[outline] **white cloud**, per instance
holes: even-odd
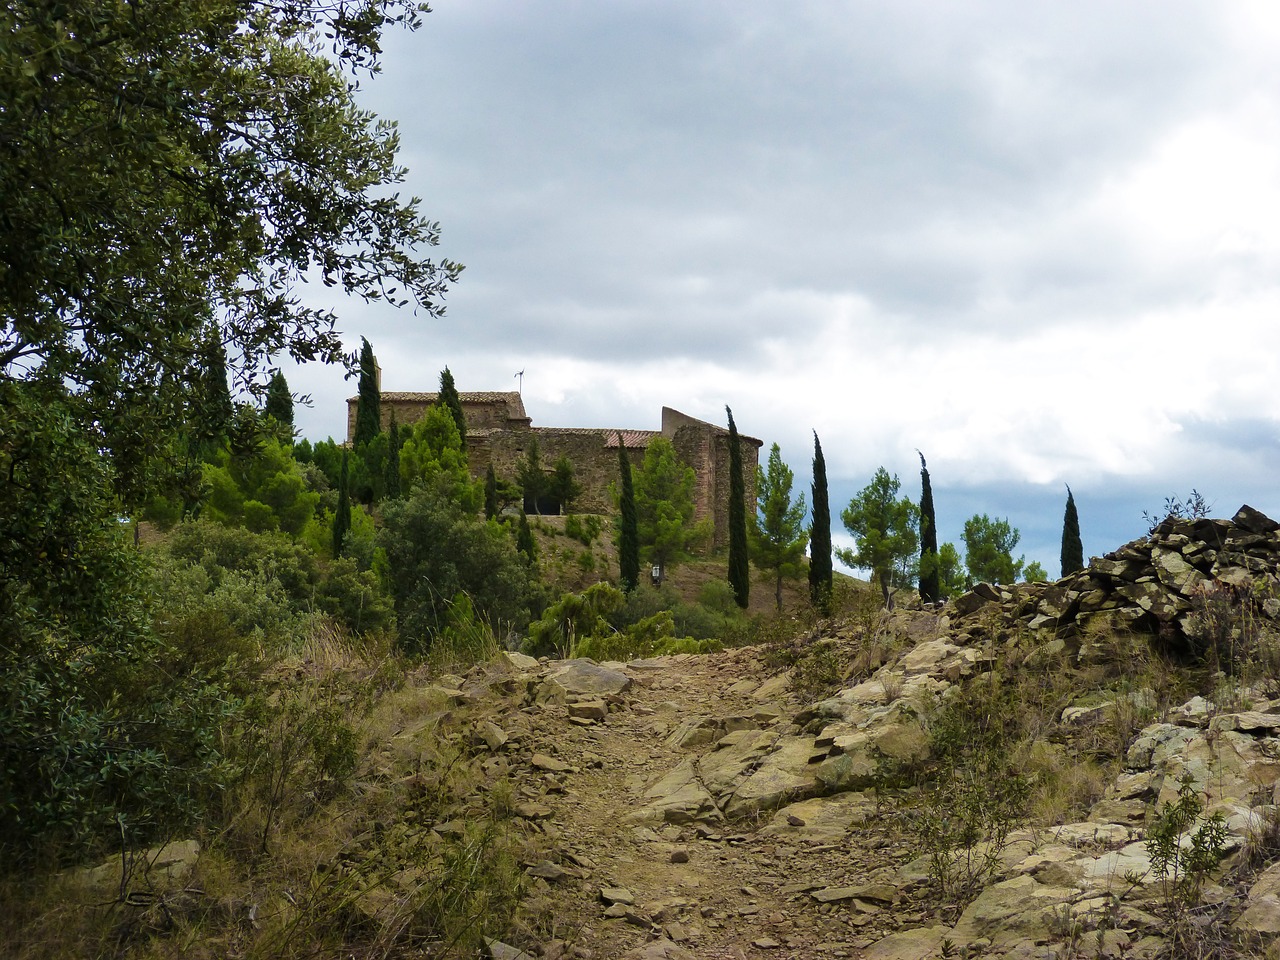
[[[1155,506],[1171,490],[1216,484],[1236,497],[1271,488],[1280,414],[1280,150],[1280,9],[1269,3],[900,4],[876,7],[799,3],[786,8],[664,2],[535,4],[442,1],[417,35],[389,35],[386,71],[366,88],[373,108],[400,120],[413,191],[444,228],[441,252],[469,264],[442,324],[357,305],[340,306],[353,347],[364,333],[377,349],[388,389],[433,389],[446,363],[462,389],[510,389],[523,368],[526,403],[536,423],[656,428],[662,404],[718,422],[728,402],[742,430],[780,445],[799,478],[807,475],[815,428],[844,499],[881,464],[907,478],[925,450],[938,488],[1037,490],[1119,491]],[[344,429],[342,399],[354,388],[332,372],[291,371],[290,383],[318,397],[302,428],[318,436]]]

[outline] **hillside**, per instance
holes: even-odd
[[[576,521],[567,516],[551,516],[532,518],[531,523],[538,549],[542,575],[559,590],[579,591],[601,580],[617,579],[618,573],[617,549],[613,537],[612,517],[600,515],[576,515]],[[698,601],[706,583],[727,583],[727,558],[723,550],[718,556],[697,556],[668,569],[665,583],[680,600],[689,603]],[[774,578],[752,566],[748,614],[772,617],[776,611]],[[807,581],[786,579],[783,584],[783,613],[787,616],[809,616],[809,598]],[[565,533],[566,523],[596,524],[599,532],[588,545]],[[851,589],[862,581],[836,574]],[[641,577],[649,576],[646,568]]]
[[[361,746],[353,767],[338,781],[305,764],[291,769],[274,822],[252,807],[230,835],[182,838],[164,852],[51,878],[33,894],[7,890],[6,942],[12,956],[446,956],[630,958],[1236,957],[1274,955],[1280,930],[1280,707],[1276,524],[1246,508],[1229,521],[1174,521],[1059,584],[978,589],[939,610],[854,608],[786,643],[610,664],[539,660],[500,651],[456,675],[396,671],[387,662],[320,644],[267,680],[287,694],[339,703],[360,722]]]

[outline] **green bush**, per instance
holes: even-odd
[[[394,605],[378,577],[371,569],[360,569],[355,558],[343,557],[331,562],[316,597],[318,608],[357,634],[386,630],[392,627],[395,621]]]
[[[604,655],[603,651],[614,631],[606,619],[624,604],[624,594],[609,584],[595,584],[580,594],[567,593],[547,608],[542,617],[530,624],[524,650],[533,656],[588,656],[598,659],[613,659],[608,655]],[[594,642],[595,653],[583,652],[583,643]]]
[[[569,514],[565,520],[564,532],[569,537],[581,543],[589,548],[599,536],[603,528],[603,518],[594,514],[585,515]]]
[[[194,661],[150,629],[144,596],[145,568],[118,519],[111,474],[95,436],[80,431],[71,409],[77,401],[64,395],[58,386],[5,383],[0,384],[0,474],[9,480],[0,503],[0,791],[0,857],[5,869],[19,868],[41,854],[63,859],[78,858],[104,843],[118,845],[122,831],[130,843],[142,843],[185,826],[200,817],[208,797],[225,775],[221,733],[242,707],[221,669]]]
[[[930,874],[945,897],[961,907],[974,898],[994,875],[1010,832],[1025,818],[1033,784],[1014,764],[1010,747],[1017,742],[1018,711],[1010,699],[1017,696],[1010,685],[1002,685],[998,675],[987,674],[971,681],[948,699],[930,720],[930,759],[918,773],[924,782],[923,802],[914,823],[917,840],[930,862]]]
[[[303,634],[307,617],[319,611],[357,633],[390,629],[394,622],[394,606],[379,577],[355,558],[345,557],[322,563],[310,549],[277,532],[256,533],[240,527],[229,527],[206,520],[183,523],[174,528],[165,547],[157,552],[153,593],[159,598],[159,616],[186,615],[195,610],[218,611],[240,632],[250,633],[271,644],[288,646]],[[356,511],[368,523],[366,552],[373,557],[373,524],[361,510]]]
[[[173,624],[186,620],[209,619],[227,624],[234,634],[268,648],[280,650],[289,648],[300,634],[302,619],[280,581],[261,570],[214,569],[212,574],[206,565],[192,565],[159,555],[155,559],[155,565],[148,582],[152,598],[153,619],[157,629],[170,636],[177,635]]]
[[[627,627],[621,632],[614,631],[601,620],[599,632],[584,637],[572,651],[575,656],[586,657],[599,661],[607,660],[626,661],[632,659],[680,653],[704,653],[720,649],[721,645],[718,641],[676,636],[674,620],[670,611],[662,611]]]
[[[1151,861],[1151,868],[1161,885],[1163,907],[1167,919],[1178,923],[1189,909],[1199,905],[1203,884],[1225,855],[1228,832],[1224,816],[1221,812],[1216,812],[1191,833],[1203,809],[1203,803],[1195,792],[1192,778],[1188,775],[1181,783],[1177,801],[1163,803],[1148,826],[1145,845]]]
[[[411,652],[424,653],[449,622],[449,608],[461,594],[468,596],[477,614],[499,636],[511,628],[522,630],[542,603],[541,591],[506,530],[496,521],[483,520],[433,489],[420,486],[408,499],[385,504],[383,511],[384,526],[379,535],[379,544],[386,552],[386,570],[395,603],[401,646]]]
[[[713,587],[709,583],[703,586],[714,606],[701,603],[687,604],[668,586],[641,585],[627,595],[625,604],[609,617],[610,623],[619,631],[662,612],[669,612],[673,620],[675,634],[701,640],[727,640],[740,632],[748,621],[729,596],[729,609],[725,609],[718,587]],[[716,581],[727,588],[727,583]]]

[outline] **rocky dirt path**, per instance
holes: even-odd
[[[606,716],[580,697],[542,703],[521,749],[537,777],[521,786],[523,813],[533,816],[550,843],[549,861],[529,866],[549,918],[544,955],[591,957],[807,958],[860,956],[860,949],[904,925],[917,925],[929,919],[902,903],[897,868],[910,854],[897,836],[894,820],[863,795],[796,804],[758,818],[724,820],[714,808],[694,818],[678,813],[654,817],[645,791],[683,762],[704,757],[717,747],[695,731],[699,720],[704,728],[750,731],[757,738],[798,732],[791,720],[799,706],[788,695],[784,677],[770,677],[756,650],[742,649],[710,655],[669,657],[627,665],[631,687],[604,700],[611,707]]]

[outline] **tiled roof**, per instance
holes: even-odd
[[[501,401],[517,404],[523,408],[521,394],[517,392],[479,392],[461,391],[458,395],[462,401],[479,403]],[[383,391],[380,396],[382,400],[409,402],[421,402],[428,403],[435,402],[439,396],[439,392],[399,392]],[[358,401],[358,396],[348,397],[348,402]]]
[[[624,447],[628,449],[645,448],[651,440],[661,435],[661,431],[643,430],[606,431],[606,440],[605,447],[610,448],[618,448],[618,436],[621,435]]]

